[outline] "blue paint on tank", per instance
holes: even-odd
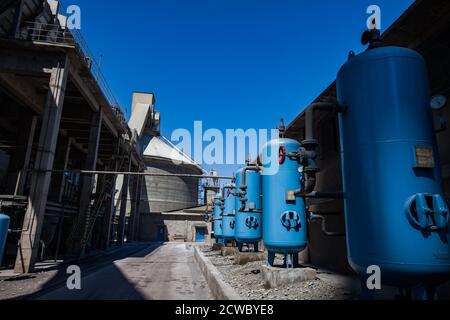
[[[1,266],[4,250],[6,243],[10,221],[10,217],[2,213],[0,213],[0,264]]]
[[[243,196],[246,200],[244,209],[242,205],[241,197],[237,196],[235,200],[236,214],[236,224],[235,235],[236,241],[240,244],[257,244],[262,238],[262,220],[263,216],[262,211],[262,178],[260,173],[255,171],[246,171],[246,194]],[[242,185],[243,173],[244,169],[241,169],[236,172],[236,189],[238,190]]]
[[[220,194],[216,194],[214,198],[214,207],[213,216],[214,234],[216,241],[220,242],[222,238],[222,221],[223,203],[222,203]]]
[[[429,105],[430,98],[426,64],[423,58],[415,51],[397,47],[383,47],[370,50],[351,58],[341,69],[337,78],[337,88],[338,102],[349,109],[339,116],[345,199],[348,255],[351,266],[364,278],[369,265],[378,265],[382,271],[382,282],[404,288],[422,285],[430,285],[448,279],[450,273],[449,220],[449,210],[442,197],[443,191],[438,153]]]
[[[236,192],[235,187],[228,189],[224,192],[224,206],[222,222],[222,237],[224,241],[230,241],[235,240],[235,197],[234,193]]]
[[[287,201],[286,195],[288,191],[301,189],[303,176],[302,168],[297,161],[286,156],[280,164],[276,163],[279,159],[273,156],[274,153],[287,155],[291,152],[297,151],[302,145],[294,139],[276,139],[268,143],[263,149],[260,157],[262,164],[263,209],[264,213],[263,224],[263,236],[264,244],[269,252],[269,264],[273,263],[270,258],[270,254],[278,253],[295,255],[307,247],[307,222],[304,198],[297,198],[293,201]],[[279,165],[278,170],[272,169]]]

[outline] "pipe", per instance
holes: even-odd
[[[344,193],[342,192],[324,192],[312,191],[314,192],[300,196],[301,197],[306,198],[325,199],[344,199]]]
[[[334,102],[316,102],[307,107],[305,114],[305,140],[302,141],[302,146],[301,150],[297,152],[296,156],[304,163],[304,172],[306,180],[302,189],[291,191],[288,192],[288,200],[295,200],[295,197],[304,197],[308,195],[312,195],[316,186],[316,174],[321,170],[316,164],[315,160],[317,156],[316,149],[318,145],[318,141],[315,136],[314,127],[315,112],[323,110],[333,112],[345,112],[346,108],[347,107],[341,106]]]
[[[305,111],[305,139],[302,143],[304,147],[308,150],[313,150],[317,147],[318,143],[317,139],[315,138],[314,125],[315,113],[316,111],[345,112],[346,108],[345,106],[341,106],[334,102],[317,102],[311,104]]]
[[[310,217],[309,215],[310,221],[319,220],[321,220],[321,224],[322,232],[323,234],[329,237],[345,237],[346,235],[345,233],[333,232],[329,232],[326,227],[326,219],[325,217],[321,215],[317,215],[311,212],[310,213]]]
[[[242,172],[242,184],[239,189],[238,195],[242,204],[242,206],[240,209],[241,211],[245,211],[246,204],[247,200],[244,196],[248,193],[246,191],[248,187],[246,183],[247,179],[247,172],[249,171],[253,171],[258,172],[262,169],[256,164],[254,165],[250,165],[244,168]]]
[[[231,185],[226,185],[228,186],[224,186],[222,189],[222,196],[221,200],[223,203],[224,205],[225,199],[225,190],[229,190],[227,189],[232,190],[233,188],[233,186]]]
[[[223,180],[233,180],[235,177],[225,176],[211,176],[207,175],[185,174],[176,174],[158,173],[136,172],[131,172],[109,171],[85,170],[45,170],[31,169],[27,172],[48,173],[64,173],[68,172],[77,173],[84,175],[93,175],[97,174],[102,175],[117,175],[140,176],[145,176],[168,177],[189,177],[203,179],[208,179],[213,178]]]

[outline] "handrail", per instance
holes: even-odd
[[[52,44],[61,44],[75,46],[79,51],[83,57],[90,71],[92,76],[97,82],[104,96],[119,120],[122,126],[122,128],[131,138],[131,131],[128,126],[123,112],[118,101],[114,95],[101,69],[100,65],[95,58],[80,31],[76,29],[70,30],[66,27],[59,24],[44,23],[38,22],[25,22],[28,32],[28,38],[35,41],[44,42]]]

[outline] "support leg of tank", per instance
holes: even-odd
[[[220,240],[217,238],[215,238],[215,243],[218,244]]]
[[[269,251],[268,252],[268,265],[273,267],[274,266],[275,258],[275,252]]]
[[[367,280],[366,278],[362,278],[361,281],[361,285],[360,300],[364,300],[371,301],[375,300],[375,290],[370,290],[367,286]]]
[[[427,290],[425,287],[419,287],[412,289],[412,299],[414,300],[421,301],[425,301],[428,299],[428,295]]]
[[[398,295],[395,296],[395,299],[399,301],[410,301],[411,299],[411,290],[409,289],[399,288],[399,292]]]
[[[294,253],[293,256],[293,268],[298,268],[299,266],[299,257],[298,253]]]
[[[243,243],[239,242],[238,243],[238,248],[239,252],[243,252]]]
[[[256,241],[253,245],[255,254],[256,253],[260,251],[259,250],[258,243]]]
[[[286,254],[285,255],[285,268],[290,269],[291,269],[295,268],[294,263],[294,254],[290,253]]]
[[[427,299],[430,301],[438,300],[437,289],[436,287],[432,286],[428,286],[426,287]]]

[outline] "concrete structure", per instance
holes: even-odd
[[[172,241],[195,242],[207,242],[211,241],[211,223],[205,222],[204,217],[206,210],[206,206],[201,207],[171,212],[155,213],[141,213],[140,217],[139,232],[139,241]],[[203,239],[198,239],[199,229],[202,229]]]
[[[430,1],[418,0],[383,34],[382,41],[387,44],[411,48],[423,55],[428,65],[432,95],[441,94],[450,97],[450,80],[448,76],[448,71],[450,67],[449,42],[450,22],[448,18],[450,11],[450,3],[444,0],[436,1]],[[304,253],[301,260],[331,269],[352,272],[347,262],[345,234],[344,211],[342,200],[309,200],[309,206],[312,211],[325,217],[325,221],[314,221],[310,223],[309,236],[310,243],[306,258]],[[342,191],[341,166],[339,151],[339,137],[337,117],[333,114],[321,113],[315,118],[319,142],[319,157],[317,162],[322,171],[317,176],[317,184],[316,191],[325,192],[331,192]],[[437,134],[447,201],[450,197],[450,129]],[[304,138],[304,112],[288,125],[287,136],[302,142]],[[313,102],[332,100],[336,98],[336,88],[334,82]],[[446,121],[450,124],[450,104],[442,111]],[[435,112],[436,128],[438,128],[439,112]],[[346,61],[343,55],[343,63]]]
[[[147,93],[137,93],[133,94],[132,113],[129,123],[130,128],[134,129],[139,139],[139,147],[143,154],[143,172],[154,175],[142,177],[139,186],[136,191],[139,195],[137,200],[139,204],[139,222],[133,222],[136,227],[135,236],[141,241],[173,241],[196,242],[210,241],[211,229],[211,223],[205,222],[205,214],[210,209],[207,205],[199,207],[199,190],[200,176],[204,173],[203,169],[190,158],[160,134],[160,115],[154,111],[155,98],[153,94]],[[122,193],[122,197],[116,196],[116,208],[121,203],[121,209],[116,214],[119,225],[127,224],[129,213],[132,207],[130,200],[132,196],[126,196]],[[128,185],[129,179],[118,176],[118,183],[119,189]],[[124,241],[122,235],[118,234],[119,241]],[[166,176],[167,174],[176,176]]]
[[[266,259],[266,254],[263,252],[239,252],[239,250],[236,250],[234,256],[234,264],[239,265],[244,265],[251,262],[261,261],[265,261]]]
[[[292,284],[298,282],[302,282],[306,281],[315,280],[317,275],[317,270],[310,268],[303,268],[287,269],[274,267],[266,265],[262,267],[262,272],[261,272],[264,282],[264,286],[267,288],[276,288],[281,287]]]
[[[63,11],[58,1],[12,0],[0,2],[0,196],[5,213],[11,216],[13,233],[8,237],[6,257],[9,262],[15,261],[15,272],[25,273],[32,272],[35,261],[43,259],[56,259],[82,255],[85,250],[100,248],[107,249],[115,240],[111,230],[115,205],[112,200],[115,192],[115,175],[80,174],[77,170],[139,171],[143,166],[137,142],[138,137],[128,126],[116,100],[80,33],[66,29],[66,18],[58,13]],[[135,220],[139,209],[135,205],[131,214]],[[119,234],[130,233],[122,223]],[[136,187],[137,181],[132,181],[125,189]]]
[[[207,259],[198,247],[194,247],[194,258],[203,274],[207,282],[210,289],[211,293],[215,299],[220,300],[229,300],[238,301],[243,299],[239,295],[229,284],[225,282],[221,274],[208,258]]]
[[[164,212],[196,207],[199,203],[199,179],[190,177],[164,177],[150,176],[145,178],[145,183],[142,191],[144,195],[143,201],[147,200],[147,205],[142,203],[142,212],[146,213],[155,212]],[[154,136],[144,150],[145,173],[158,173],[183,174],[202,175],[203,171],[201,167],[195,163],[185,154],[179,150],[166,139],[162,136]]]

